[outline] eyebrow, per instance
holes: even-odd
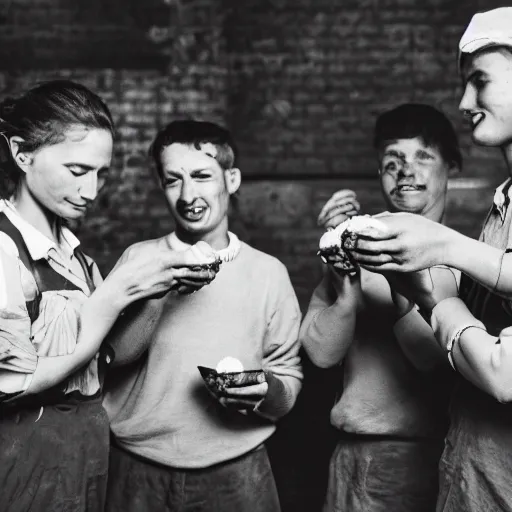
[[[209,171],[213,170],[209,167],[203,167],[199,168],[193,169],[189,171],[185,171],[182,169],[177,170],[175,169],[163,169],[166,173],[178,175],[184,172],[188,172],[188,174],[201,173],[199,172]]]
[[[483,70],[479,69],[476,69],[470,73],[466,79],[466,82],[469,82],[475,79],[485,77],[483,76],[487,76],[487,75]]]
[[[416,156],[424,156],[435,157],[435,155],[434,153],[424,149],[420,149],[415,152]]]
[[[393,156],[403,160],[405,159],[405,154],[397,150],[389,149],[391,150],[387,150],[384,152],[384,156]]]

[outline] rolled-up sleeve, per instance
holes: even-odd
[[[17,251],[11,239],[4,234],[0,234],[0,401],[5,401],[13,398],[23,393],[29,386],[37,365],[37,352],[31,341],[31,321],[26,306],[26,301],[23,284],[23,279],[21,263],[17,255]]]

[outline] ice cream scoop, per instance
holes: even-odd
[[[350,256],[349,251],[355,249],[357,244],[357,238],[360,236],[371,236],[377,232],[387,231],[386,225],[382,222],[368,215],[357,216],[352,217],[339,225],[335,228],[328,231],[323,234],[320,240],[318,254],[324,263],[328,263],[328,256],[338,255],[341,259],[341,261],[336,262],[336,267],[348,273],[356,273],[357,266]]]
[[[244,370],[243,363],[242,365],[241,361],[233,357],[228,356],[219,361],[216,367],[216,371],[219,373],[226,373],[243,372]]]

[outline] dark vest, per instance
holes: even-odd
[[[80,288],[53,269],[45,259],[33,260],[21,234],[3,212],[0,215],[0,231],[6,234],[13,240],[17,247],[20,259],[24,265],[33,274],[39,291],[34,300],[25,302],[32,323],[39,317],[39,309],[42,293],[48,291],[69,290],[79,290]],[[13,403],[20,405],[32,405],[37,406],[60,401],[64,398],[63,386],[59,385],[36,395],[24,397]],[[92,265],[88,264],[83,253],[76,248],[74,253],[83,268],[87,283],[91,293],[95,290],[92,275]],[[0,391],[0,402],[14,398],[18,393],[8,396]],[[78,398],[79,392],[72,392],[73,398]],[[113,355],[109,353],[111,360]]]

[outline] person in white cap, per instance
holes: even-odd
[[[378,217],[390,230],[384,237],[360,240],[352,256],[367,269],[392,275],[400,289],[419,305],[425,317],[429,319],[437,339],[460,378],[453,394],[450,413],[450,425],[440,466],[440,492],[436,511],[455,512],[512,511],[512,363],[512,239],[511,177],[497,189],[479,240],[474,240],[422,217],[406,213],[387,214]],[[465,88],[459,107],[471,123],[473,140],[480,145],[500,148],[512,175],[512,7],[505,7],[474,15],[460,42],[459,66]],[[464,272],[458,296],[433,282],[427,269],[442,263]]]

